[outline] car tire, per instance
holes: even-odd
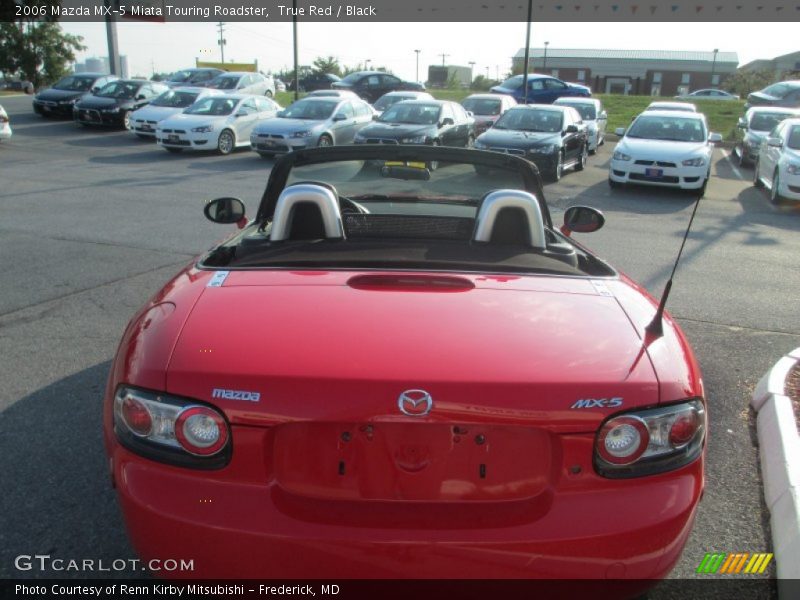
[[[690,192],[692,196],[698,198],[702,198],[705,194],[707,186],[709,179],[708,175],[704,180],[704,181],[701,187],[696,189],[691,190]]]
[[[763,183],[759,176],[759,163],[758,158],[754,163],[753,169],[754,167],[753,183],[754,187],[759,188],[763,188]]]
[[[265,93],[265,97],[272,98],[273,98],[274,95],[272,91],[271,90],[267,90]]]
[[[180,153],[184,150],[182,148],[168,147],[165,146],[165,148],[168,152],[178,154],[176,153]]]
[[[744,146],[741,146],[739,150],[739,158],[738,163],[740,167],[744,167],[748,165],[749,163],[745,155]]]
[[[557,156],[557,160],[555,165],[551,168],[548,174],[548,178],[553,182],[559,182],[563,174],[563,155],[561,151],[559,151]]]
[[[123,126],[126,130],[130,130],[131,128],[131,124],[130,119],[131,111],[125,110],[127,111],[123,111],[122,115],[122,122]]]
[[[609,176],[608,183],[609,187],[612,189],[621,189],[624,185],[623,183],[612,180]]]
[[[584,144],[583,148],[579,157],[578,161],[575,166],[575,171],[581,171],[585,169],[588,159],[588,144]]]
[[[229,155],[235,149],[235,134],[229,129],[225,129],[219,135],[217,147],[217,152],[222,155]]]
[[[769,196],[769,200],[771,204],[776,205],[780,204],[783,200],[783,198],[779,192],[779,185],[780,181],[779,176],[779,172],[777,168],[773,176],[772,185]]]
[[[320,136],[316,147],[330,147],[334,145],[334,143],[330,135],[324,134]]]

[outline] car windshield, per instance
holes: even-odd
[[[314,120],[322,121],[330,118],[339,101],[325,101],[301,100],[294,103],[284,110],[280,116],[282,118]]]
[[[495,124],[493,129],[503,129],[532,132],[560,132],[562,128],[562,122],[563,116],[561,111],[549,109],[513,108],[505,112]]]
[[[516,90],[522,86],[523,75],[518,75],[508,79],[503,82],[500,86],[501,87],[512,90]]]
[[[172,82],[185,82],[189,80],[193,75],[196,71],[188,70],[182,70],[176,72],[171,75],[168,80]]]
[[[782,83],[778,83],[765,88],[761,93],[772,96],[777,98],[781,98],[787,94],[792,88],[788,84]]]
[[[381,116],[378,121],[389,123],[423,125],[431,125],[439,122],[440,106],[437,104],[422,104],[414,102],[400,102],[387,109]]]
[[[693,106],[684,104],[670,103],[653,103],[644,110],[648,111],[661,110],[666,110],[688,112],[696,112]]]
[[[221,76],[216,78],[209,83],[209,87],[224,90],[228,90],[235,89],[239,81],[240,77]]]
[[[800,150],[800,125],[793,125],[788,137],[787,142],[787,147],[794,150]]]
[[[87,77],[67,76],[58,81],[53,87],[55,89],[67,91],[89,91],[95,79]]]
[[[414,98],[413,96],[405,95],[391,95],[387,94],[378,99],[373,105],[375,109],[380,111],[384,111],[393,105],[401,101],[410,100]]]
[[[681,116],[639,116],[627,132],[626,137],[669,141],[688,142],[702,142],[706,140],[705,126],[702,120],[698,118],[688,118]]]
[[[200,92],[192,92],[169,90],[159,96],[151,102],[151,106],[156,106],[178,108],[183,108],[191,106],[195,101],[199,93]]]
[[[534,166],[523,159],[459,149],[370,145],[361,147],[349,146],[288,156],[273,168],[255,223],[202,259],[205,266],[230,268],[345,269],[409,270],[496,273],[504,277],[531,272],[573,276],[612,275],[610,268],[573,245],[554,230]],[[534,204],[523,227],[513,210],[498,210],[496,223],[492,210],[487,214],[483,233],[477,233],[477,215],[487,194],[500,191],[530,191]],[[306,188],[304,199],[294,209],[279,201],[294,184],[317,185],[322,196],[330,189],[339,206],[339,211],[315,208]],[[294,210],[288,221],[282,210]],[[325,232],[342,231],[343,238]],[[532,245],[531,238],[542,241]]]
[[[362,75],[358,73],[352,73],[341,79],[342,82],[350,84],[356,83],[357,81],[361,79]]]
[[[115,81],[104,86],[95,96],[122,99],[133,99],[140,86],[139,84],[130,82]]]
[[[185,111],[184,114],[191,114],[213,116],[224,116],[232,114],[238,102],[236,99],[228,98],[224,97],[207,97],[196,102]]]
[[[757,112],[753,114],[750,120],[749,127],[751,130],[767,132],[771,131],[783,120],[792,116],[794,116],[788,113]]]
[[[568,106],[573,108],[577,110],[581,116],[582,120],[594,120],[597,118],[597,114],[595,105],[591,104],[583,103],[579,103],[559,102],[558,105],[563,106]]]
[[[500,115],[502,104],[500,99],[490,98],[467,98],[461,103],[465,110],[470,111],[475,115],[486,116]]]

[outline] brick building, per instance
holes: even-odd
[[[734,73],[738,65],[738,55],[734,52],[639,50],[619,50],[531,48],[529,59],[529,68],[531,72],[550,74],[565,81],[580,83],[591,87],[593,93],[606,93],[663,96],[672,96],[690,92],[698,89],[719,87],[726,77]],[[512,59],[514,72],[521,72],[524,65],[524,47]]]

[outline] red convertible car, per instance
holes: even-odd
[[[206,216],[217,223],[238,223],[237,233],[182,270],[131,319],[115,357],[105,396],[104,434],[111,472],[132,543],[142,558],[179,557],[194,560],[193,578],[528,578],[659,579],[672,570],[688,537],[703,489],[706,416],[702,379],[694,355],[678,325],[665,313],[661,332],[649,327],[657,304],[644,290],[572,239],[571,232],[592,232],[603,225],[602,213],[586,206],[567,209],[562,227],[553,226],[535,165],[516,156],[465,149],[396,145],[368,145],[307,150],[287,155],[274,165],[257,214],[249,220],[239,199],[222,197],[205,205]]]

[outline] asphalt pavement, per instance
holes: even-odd
[[[192,257],[233,231],[232,226],[211,225],[201,214],[204,202],[217,196],[238,196],[254,215],[272,163],[244,150],[227,157],[186,153],[175,155],[122,131],[87,130],[68,121],[46,120],[32,114],[29,97],[0,98],[10,116],[15,137],[0,144],[0,433],[0,577],[42,576],[13,569],[15,555],[45,553],[65,557],[134,558],[109,482],[101,438],[101,396],[111,359],[128,318],[143,302]],[[769,519],[764,507],[753,418],[748,405],[753,386],[777,358],[800,345],[797,299],[800,295],[800,209],[770,206],[765,194],[750,185],[751,170],[739,170],[718,148],[706,197],[700,205],[668,305],[691,341],[704,374],[710,419],[706,490],[689,543],[672,577],[691,578],[706,552],[770,552]],[[659,296],[668,276],[692,209],[692,198],[679,193],[649,189],[610,190],[606,182],[612,143],[605,145],[581,173],[567,172],[561,182],[547,185],[544,191],[556,221],[567,206],[584,203],[603,210],[608,221],[602,231],[575,237]]]

